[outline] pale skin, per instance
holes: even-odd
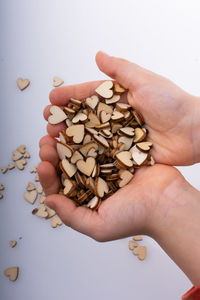
[[[42,161],[38,167],[39,177],[45,191],[48,196],[45,203],[56,211],[66,225],[101,242],[122,238],[138,234],[145,234],[153,237],[186,274],[195,286],[200,283],[200,192],[190,185],[173,165],[190,165],[200,161],[200,140],[199,136],[200,124],[200,99],[190,95],[165,78],[151,72],[125,60],[109,56],[99,51],[96,57],[96,61],[100,70],[118,82],[128,90],[127,98],[129,103],[143,115],[149,131],[149,138],[153,143],[152,154],[158,164],[151,167],[144,167],[136,172],[132,181],[126,186],[102,203],[97,212],[83,207],[78,207],[69,199],[58,194],[60,184],[56,169],[59,160],[56,150],[56,142],[55,138],[61,130],[65,128],[64,124],[53,125],[47,124],[48,135],[40,139],[40,156]],[[56,88],[50,94],[51,105],[65,106],[70,98],[82,99],[94,94],[95,89],[101,82],[90,82],[85,84]],[[47,121],[49,114],[49,105],[44,111],[44,116]]]

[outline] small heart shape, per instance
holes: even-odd
[[[53,79],[53,86],[56,87],[57,87],[63,84],[65,82],[59,77],[55,76]]]
[[[15,165],[13,163],[9,163],[8,165],[8,169],[11,170],[15,168]]]
[[[48,121],[49,123],[54,125],[60,123],[66,119],[67,117],[66,115],[60,107],[53,105],[55,106],[51,106],[50,111],[51,114],[53,114],[49,116]]]
[[[105,181],[100,177],[98,177],[95,182],[95,190],[98,197],[102,198],[105,195],[103,194],[107,194],[109,190],[109,188],[106,181]]]
[[[37,191],[35,190],[33,190],[29,192],[25,192],[24,195],[25,200],[30,203],[33,204],[35,203],[37,196]]]
[[[118,142],[119,144],[122,143],[124,144],[124,150],[126,151],[130,149],[132,145],[133,141],[133,138],[130,138],[125,136],[121,136],[118,138]]]
[[[63,183],[64,187],[64,191],[63,191],[66,196],[72,192],[73,188],[73,184],[71,180],[67,179],[65,179]]]
[[[87,98],[86,97],[86,102],[87,106],[89,106],[93,111],[97,105],[99,101],[99,98],[95,95],[92,96]]]
[[[127,167],[131,167],[133,166],[133,162],[131,153],[128,151],[124,151],[120,152],[116,154],[116,158],[119,162],[119,163],[123,164],[121,165]]]
[[[22,159],[18,160],[15,162],[18,169],[20,170],[24,170],[24,166],[28,163],[27,162],[25,159]]]
[[[134,146],[129,150],[132,155],[133,160],[135,161],[137,165],[141,165],[146,161],[148,157],[148,153],[143,152],[138,149],[136,145]]]
[[[118,180],[118,183],[119,187],[122,187],[129,183],[133,177],[133,174],[127,170],[125,170],[121,169],[118,174],[119,174],[121,180]]]
[[[22,158],[23,156],[23,154],[16,150],[14,152],[13,150],[12,157],[13,161],[16,161]]]
[[[32,191],[36,189],[35,185],[31,182],[29,182],[26,188],[27,191]]]
[[[73,149],[69,146],[66,144],[61,143],[63,142],[57,142],[57,152],[60,159],[61,160],[67,157],[68,158],[70,158],[71,157],[73,153]]]
[[[94,158],[93,157],[89,157],[85,160],[87,161],[81,160],[77,161],[77,163],[76,164],[78,169],[84,174],[88,176],[90,176],[95,166],[95,162],[96,163]]]
[[[17,241],[13,240],[12,240],[10,241],[9,242],[10,246],[13,248],[17,245]]]
[[[28,86],[30,83],[31,82],[27,79],[18,78],[17,81],[17,85],[20,90],[24,90],[27,86],[28,88]]]
[[[29,152],[25,152],[24,157],[25,158],[30,158],[30,156]]]
[[[86,121],[87,119],[87,115],[83,114],[85,113],[80,112],[75,115],[75,116],[72,120],[73,123],[77,123],[81,121],[82,122]]]
[[[53,216],[51,220],[51,224],[52,228],[54,228],[63,224],[62,220],[60,219],[58,215],[54,215],[56,216]]]
[[[76,173],[77,169],[75,165],[70,163],[69,162],[67,159],[63,159],[61,162],[60,167],[61,165],[61,168],[65,174],[71,178]]]
[[[96,158],[97,157],[97,153],[95,147],[94,149],[93,147],[89,149],[87,153],[87,157],[92,157]]]
[[[2,173],[5,174],[7,172],[8,168],[4,167],[2,167],[0,168]]]
[[[26,146],[24,145],[20,145],[16,150],[23,154],[24,154],[26,150]]]
[[[109,121],[111,117],[111,114],[104,112],[106,111],[101,111],[100,114],[100,119],[102,123],[105,123]]]
[[[7,268],[4,272],[4,275],[10,278],[8,279],[11,281],[16,281],[18,277],[19,271],[19,267],[9,267],[11,268]]]
[[[82,124],[78,125],[73,125],[69,127],[66,129],[66,133],[68,137],[73,137],[74,144],[75,143],[81,143],[84,137],[84,131],[85,133],[84,125]]]
[[[140,260],[144,260],[146,257],[146,247],[144,246],[140,246],[138,247],[133,250],[133,254],[138,256],[139,261]]]
[[[101,97],[109,99],[110,98],[113,96],[113,89],[112,91],[113,86],[113,82],[111,81],[107,81],[103,82],[100,86],[98,86],[96,90],[95,90],[97,94],[99,94]]]
[[[117,111],[114,111],[111,117],[112,120],[115,121],[121,121],[124,117],[124,116],[121,112]]]
[[[37,216],[42,218],[46,218],[48,217],[48,213],[45,205],[43,204],[39,204],[37,208],[33,209],[32,214],[37,215]]]

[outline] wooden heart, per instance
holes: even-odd
[[[56,216],[53,216],[51,220],[51,224],[52,228],[56,228],[58,226],[62,225],[63,223],[61,219],[60,219],[58,215],[54,215]]]
[[[102,123],[105,123],[109,121],[111,117],[111,114],[104,112],[106,111],[101,111],[100,114],[100,119]]]
[[[127,170],[123,170],[121,169],[118,174],[119,174],[121,180],[118,180],[118,183],[119,187],[122,187],[129,183],[133,177],[133,174]]]
[[[20,170],[24,170],[24,166],[28,163],[27,162],[25,159],[22,159],[18,160],[15,162],[18,169]]]
[[[95,166],[96,162],[94,158],[93,157],[89,157],[85,160],[87,161],[81,160],[77,161],[77,163],[76,164],[78,169],[84,174],[88,176],[90,176]]]
[[[152,143],[150,142],[139,142],[141,143],[137,143],[136,145],[138,149],[145,152],[149,151],[152,145]]]
[[[53,86],[56,87],[57,87],[63,84],[65,82],[59,77],[55,76],[53,79]]]
[[[8,279],[11,281],[16,281],[18,277],[19,271],[19,267],[9,267],[11,268],[7,268],[4,272],[4,275],[10,278]]]
[[[39,200],[40,204],[43,204],[46,198],[45,194],[43,192],[42,195],[41,195]]]
[[[89,149],[94,148],[96,149],[94,150],[98,150],[98,144],[92,141],[93,142],[90,142],[80,147],[80,149],[79,149],[82,154],[86,157],[87,157],[87,152],[88,154]]]
[[[121,111],[125,112],[130,109],[131,109],[131,105],[124,103],[120,103],[122,102],[116,104],[116,109],[120,110]]]
[[[92,157],[96,158],[97,157],[97,153],[95,148],[93,147],[89,149],[87,153],[87,157]]]
[[[5,174],[7,172],[8,168],[4,167],[2,167],[0,168],[2,173]]]
[[[87,115],[83,114],[85,113],[79,112],[74,116],[74,118],[72,120],[73,123],[84,122],[87,120]]]
[[[144,246],[140,246],[138,247],[133,250],[133,254],[138,256],[139,261],[140,260],[144,260],[146,257],[146,247]]]
[[[99,205],[100,199],[96,196],[94,197],[88,202],[86,206],[91,209],[95,210]]]
[[[23,154],[16,150],[14,152],[13,150],[12,157],[13,161],[16,161],[22,158],[23,156]]]
[[[79,151],[75,151],[72,157],[71,158],[71,162],[72,164],[76,164],[77,161],[83,159],[83,157]]]
[[[63,183],[64,187],[64,191],[63,191],[66,196],[72,192],[73,188],[73,184],[71,180],[67,179],[65,179]]]
[[[99,98],[95,95],[92,96],[87,98],[86,97],[86,102],[87,106],[89,106],[93,111],[97,105],[99,101]]]
[[[118,143],[123,143],[124,145],[124,150],[126,151],[130,149],[132,145],[133,141],[133,138],[131,138],[124,136],[120,136],[118,139]]]
[[[2,184],[0,184],[0,191],[4,190],[4,185]]]
[[[39,204],[37,208],[33,209],[32,214],[36,215],[37,216],[42,218],[46,218],[48,217],[48,213],[45,205],[43,204]]]
[[[121,121],[124,117],[124,116],[121,112],[117,111],[114,111],[111,117],[112,120],[115,121]]]
[[[16,150],[23,154],[26,152],[26,146],[24,145],[20,145]]]
[[[10,240],[9,243],[12,248],[13,248],[17,245],[17,241],[15,240]]]
[[[25,200],[30,203],[33,204],[35,203],[37,196],[37,191],[35,190],[33,190],[29,192],[25,192],[24,195]]]
[[[11,170],[15,168],[15,165],[13,163],[9,163],[8,165],[8,169]]]
[[[46,205],[46,210],[48,214],[49,215],[45,218],[48,219],[52,217],[55,216],[56,212],[52,209],[47,206]]]
[[[133,160],[135,161],[137,165],[141,165],[146,161],[148,157],[148,153],[143,152],[138,149],[136,145],[134,146],[129,150],[132,155]]]
[[[69,162],[67,159],[63,159],[61,163],[61,167],[63,171],[64,173],[65,171],[65,174],[71,178],[76,173],[77,169],[75,165],[70,163]]]
[[[132,240],[130,240],[129,243],[129,249],[132,250],[134,250],[137,246],[138,248],[138,243]]]
[[[30,156],[29,152],[25,152],[24,157],[25,158],[30,158]]]
[[[18,78],[17,81],[17,85],[20,90],[24,90],[27,86],[28,88],[28,86],[30,83],[31,82],[27,79]]]
[[[31,173],[37,173],[37,167],[31,167],[30,172]]]
[[[144,140],[146,136],[146,134],[143,129],[142,129],[138,127],[134,129],[136,130],[134,131],[135,133],[133,141],[136,143],[140,142]]]
[[[70,158],[71,157],[73,153],[73,149],[69,146],[66,144],[61,143],[63,142],[57,142],[57,152],[60,159],[61,160],[67,157],[68,158]]]
[[[60,107],[56,106],[51,106],[50,111],[51,114],[53,114],[49,116],[48,121],[49,123],[54,125],[57,124],[58,124],[65,120],[67,117],[63,110]]]
[[[135,129],[131,127],[122,127],[124,128],[120,128],[119,131],[122,135],[123,134],[128,137],[133,137],[135,133],[134,134]]]
[[[109,145],[107,141],[103,136],[97,135],[95,133],[94,138],[100,145],[101,145],[105,148],[109,148]]]
[[[114,95],[113,97],[109,99],[105,99],[105,103],[108,104],[113,104],[119,101],[120,100],[120,96],[118,95]]]
[[[97,114],[98,118],[100,117],[100,113],[103,111],[108,114],[112,115],[113,111],[113,109],[111,105],[108,105],[104,103],[100,102],[99,103],[97,109]]]
[[[115,93],[121,94],[125,92],[125,89],[122,87],[117,83],[114,84],[114,89]]]
[[[132,156],[130,152],[128,151],[121,151],[123,152],[118,152],[120,153],[116,154],[116,158],[119,162],[120,164],[121,162],[122,166],[128,167],[132,167],[133,165]]]
[[[113,82],[111,81],[107,81],[103,82],[100,86],[97,87],[95,91],[97,91],[95,92],[101,96],[101,97],[109,99],[110,98],[113,96],[113,89],[112,91],[113,86]]]
[[[42,194],[43,190],[43,188],[41,184],[40,183],[37,187],[37,190],[38,194]]]
[[[104,194],[108,193],[109,189],[107,182],[105,181],[100,177],[98,177],[95,182],[95,190],[98,197],[102,198],[104,195]]]
[[[100,123],[99,119],[95,113],[94,112],[90,112],[88,115],[89,122],[86,123],[86,126],[90,128],[100,125]]]
[[[26,188],[27,191],[32,191],[36,189],[35,185],[31,182],[29,182]]]
[[[73,125],[69,127],[66,129],[66,133],[68,137],[73,137],[73,139],[74,143],[78,143],[77,144],[81,143],[84,137],[84,131],[85,133],[84,125],[82,124],[78,125]]]

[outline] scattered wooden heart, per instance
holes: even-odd
[[[130,240],[129,243],[129,250],[133,250],[137,247],[139,246],[138,243],[132,240]]]
[[[86,206],[89,208],[93,209],[93,210],[97,209],[97,208],[99,205],[100,199],[96,196],[94,196],[87,204]]]
[[[63,84],[64,82],[60,77],[56,76],[54,76],[53,79],[53,86],[56,87],[57,87]]]
[[[3,184],[0,184],[0,191],[4,190],[5,188]]]
[[[71,162],[72,164],[76,164],[77,161],[83,159],[83,158],[82,154],[78,151],[75,151],[71,158]]]
[[[72,155],[74,151],[73,150],[70,146],[61,142],[57,142],[57,152],[60,159],[61,160],[65,158],[70,158]]]
[[[46,206],[43,204],[39,204],[38,207],[33,209],[32,214],[42,218],[47,218],[48,216],[48,214]]]
[[[35,183],[29,182],[26,188],[27,191],[32,191],[36,189],[36,188],[34,184]]]
[[[9,280],[12,281],[16,281],[18,277],[19,271],[19,267],[15,266],[17,267],[12,267],[8,268],[5,270],[4,271],[4,275],[7,277],[9,277]]]
[[[86,102],[87,106],[91,108],[93,111],[95,109],[99,101],[99,98],[95,95],[92,96],[87,98],[86,97]]]
[[[133,236],[133,240],[136,241],[142,241],[143,239],[144,238],[140,235],[136,235],[138,236]]]
[[[101,111],[100,114],[100,119],[102,123],[105,123],[109,121],[111,117],[111,114],[104,112],[106,111]]]
[[[149,151],[152,145],[152,143],[150,142],[139,142],[141,143],[137,143],[136,145],[138,149],[142,151],[147,152]]]
[[[80,149],[79,149],[82,154],[86,157],[87,157],[87,154],[90,149],[93,148],[96,150],[98,150],[98,144],[96,142],[92,141],[88,143],[81,146],[80,145]]]
[[[4,194],[0,193],[0,199],[3,199],[3,195]]]
[[[29,152],[25,152],[24,157],[25,158],[30,158],[30,156]]]
[[[73,137],[74,144],[75,143],[81,143],[84,137],[84,125],[80,124],[81,125],[72,125],[72,126],[67,128],[66,131],[67,136],[72,137]]]
[[[2,173],[5,174],[7,172],[8,168],[6,167],[2,167],[0,168]]]
[[[57,226],[61,226],[63,223],[61,219],[60,219],[58,215],[56,215],[52,217],[51,220],[51,224],[52,228],[56,228]]]
[[[23,154],[16,150],[14,152],[13,150],[12,157],[13,161],[16,161],[22,158],[23,156]]]
[[[64,194],[64,195],[68,196],[72,191],[74,187],[72,181],[68,179],[65,179],[63,183],[64,187],[64,192],[63,190]]]
[[[140,127],[135,128],[134,134],[135,133],[133,141],[135,142],[133,143],[138,143],[144,140],[146,136],[146,133],[142,130],[144,129],[139,128]]]
[[[81,160],[77,161],[76,165],[79,170],[84,174],[88,176],[90,176],[95,166],[95,162],[96,163],[94,158],[93,157],[89,157],[85,160],[87,161]]]
[[[96,141],[105,148],[109,148],[109,145],[107,141],[103,136],[97,135],[95,133],[94,137],[95,141]]]
[[[25,192],[24,195],[24,199],[28,202],[32,204],[34,204],[36,200],[37,196],[37,191],[35,190],[33,190],[29,192]]]
[[[30,172],[31,173],[37,173],[37,167],[31,167]]]
[[[123,152],[119,152],[116,156],[117,161],[118,160],[120,164],[124,165],[126,167],[132,167],[133,165],[132,156],[130,152],[128,151],[121,151]]]
[[[43,204],[46,198],[45,194],[41,193],[43,194],[41,195],[39,200],[40,204]]]
[[[118,180],[118,183],[119,187],[122,187],[126,185],[132,180],[133,176],[133,174],[127,170],[120,170],[118,174],[119,174],[120,180]]]
[[[89,149],[87,153],[87,157],[92,157],[96,158],[97,157],[97,153],[95,148],[93,147]]]
[[[38,194],[42,194],[43,190],[43,188],[41,184],[40,183],[37,187],[37,190]]]
[[[85,113],[79,112],[74,116],[74,119],[73,117],[72,121],[74,124],[80,122],[85,122],[87,119],[87,115],[83,114]]]
[[[8,169],[11,170],[15,168],[15,165],[13,163],[9,163],[8,165]]]
[[[105,103],[108,104],[113,104],[117,103],[120,99],[120,96],[118,95],[114,95],[113,97],[109,99],[105,99]]]
[[[15,240],[11,240],[10,239],[9,244],[13,249],[17,244],[17,241]]]
[[[148,157],[148,153],[143,152],[138,149],[136,145],[134,146],[129,150],[132,155],[133,160],[135,161],[137,165],[142,165],[145,161],[146,163],[146,161]]]
[[[48,214],[48,216],[46,218],[48,219],[53,217],[53,215],[54,217],[56,213],[55,210],[52,209],[47,206],[46,205],[46,210]]]
[[[29,79],[25,79],[19,78],[17,80],[17,85],[20,90],[23,90],[28,87],[30,83]]]
[[[120,133],[128,137],[132,137],[136,134],[134,132],[135,130],[135,129],[131,127],[122,127],[124,128],[120,128],[119,131]]]
[[[98,118],[100,117],[100,113],[103,111],[107,114],[108,114],[112,115],[113,111],[113,109],[111,105],[108,105],[102,102],[99,102],[97,109],[97,114]]]
[[[51,106],[50,111],[51,115],[49,116],[48,121],[49,123],[54,125],[57,124],[58,124],[65,120],[67,117],[64,111],[59,107],[54,105],[55,106]]]
[[[118,143],[123,143],[124,145],[124,150],[126,151],[130,149],[132,145],[133,141],[133,138],[129,138],[125,136],[120,136],[118,139]]]
[[[146,257],[146,247],[144,246],[140,246],[138,247],[133,250],[133,253],[135,256],[136,254],[139,260],[144,260]]]
[[[21,145],[15,150],[23,154],[26,152],[26,145]]]
[[[122,102],[118,103],[117,102],[116,107],[119,111],[123,111],[124,112],[130,109],[131,109],[131,105],[124,103],[120,103]]]
[[[77,167],[73,164],[70,163],[67,159],[63,159],[61,162],[61,167],[63,171],[64,173],[65,171],[65,174],[71,178],[76,173],[77,169]]]
[[[39,175],[37,173],[34,180],[37,182],[39,182]]]
[[[20,170],[24,170],[24,168],[27,163],[28,162],[24,159],[19,159],[21,160],[18,160],[15,162],[18,169]]]
[[[117,83],[115,83],[114,86],[114,92],[117,94],[121,94],[125,92],[125,89],[122,87]]]
[[[117,111],[114,111],[111,117],[112,120],[118,122],[122,120],[123,120],[124,116],[121,112]]]
[[[113,82],[111,81],[107,81],[103,82],[100,86],[97,87],[95,91],[96,91],[96,93],[100,95],[102,97],[108,99],[112,97],[113,95],[113,89],[112,91],[113,86]]]
[[[109,189],[107,182],[102,179],[101,177],[98,177],[95,182],[95,187],[96,195],[101,198],[105,195],[104,194],[108,193]]]
[[[137,111],[135,110],[134,109],[133,114],[135,119],[140,126],[143,126],[144,122],[143,116]]]

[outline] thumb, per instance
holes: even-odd
[[[143,84],[144,84],[145,80],[146,82],[148,71],[144,69],[138,65],[130,62],[124,59],[119,58],[107,55],[106,53],[99,51],[96,55],[96,62],[100,70],[104,73],[118,82],[125,88],[127,89],[136,88]]]

